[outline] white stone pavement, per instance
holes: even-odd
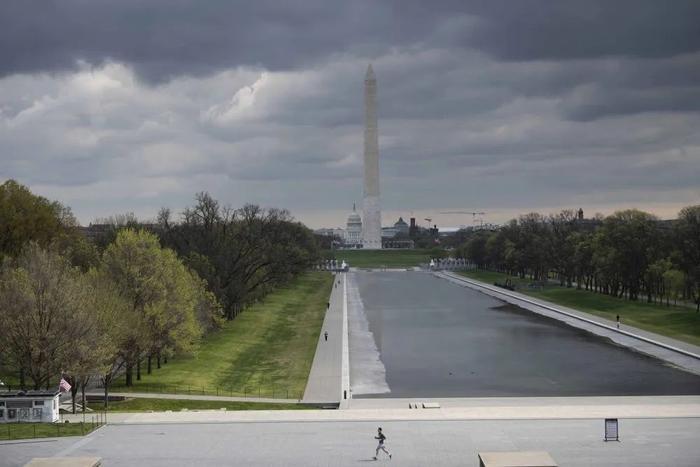
[[[562,466],[573,467],[596,466],[636,467],[645,466],[697,467],[700,463],[700,418],[675,418],[671,419],[620,419],[620,442],[603,442],[603,420],[478,420],[456,421],[396,421],[297,423],[257,423],[141,425],[109,425],[84,438],[68,438],[5,443],[0,442],[0,466],[22,466],[33,457],[100,456],[105,467],[132,466],[266,466],[358,466],[373,462],[376,444],[374,437],[378,424],[383,427],[393,459],[380,458],[377,464],[404,466],[478,466],[477,454],[484,451],[545,450]]]
[[[434,274],[453,283],[473,289],[541,315],[562,321],[569,325],[609,339],[618,344],[660,359],[693,373],[700,374],[700,347],[691,344],[622,324],[619,331],[615,322],[573,309],[535,298],[516,292],[503,289],[451,272],[439,272]]]
[[[330,304],[325,316],[311,369],[302,401],[317,403],[339,403],[344,397],[343,392],[349,388],[347,344],[347,302],[346,279],[344,273],[337,273],[334,278],[334,283],[329,300]],[[328,341],[324,336],[327,331]]]

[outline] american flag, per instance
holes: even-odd
[[[59,390],[62,392],[66,392],[70,391],[72,386],[63,378],[62,377],[59,386]]]

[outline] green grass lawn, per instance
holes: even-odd
[[[277,290],[269,295],[261,302],[247,309],[234,320],[226,323],[222,329],[207,337],[194,356],[184,356],[171,359],[168,364],[148,375],[142,370],[142,381],[136,381],[130,390],[136,391],[287,398],[301,398],[308,378],[334,277],[330,273],[314,272],[299,277],[288,286]],[[125,391],[123,378],[111,387],[114,392]]]
[[[212,401],[186,400],[168,399],[131,398],[124,401],[110,402],[109,406],[107,410],[111,412],[131,412],[164,411],[168,410],[175,411],[179,411],[183,409],[192,410],[217,410],[223,408],[230,410],[298,410],[309,409],[310,407],[304,405],[292,403],[270,403],[248,402]]]
[[[324,258],[329,259],[336,259],[340,261],[344,260],[348,262],[351,267],[366,268],[379,268],[383,267],[392,268],[403,268],[417,266],[422,263],[428,263],[430,259],[430,250],[419,249],[401,250],[360,250],[337,250],[324,252]]]
[[[690,308],[683,306],[670,306],[651,304],[641,301],[636,302],[587,291],[550,284],[540,289],[531,289],[526,286],[533,281],[513,277],[505,274],[488,271],[471,271],[462,273],[468,277],[491,284],[497,281],[503,284],[508,277],[512,280],[518,292],[615,321],[618,314],[623,324],[629,325],[670,337],[696,345],[700,345],[700,315]]]
[[[9,423],[0,425],[0,440],[6,440],[39,438],[73,436],[81,436],[89,433],[98,426],[88,422],[84,424],[82,423]]]

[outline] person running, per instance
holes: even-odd
[[[388,455],[390,460],[392,458],[392,454],[389,452],[384,444],[386,437],[383,433],[381,427],[378,427],[378,433],[375,437],[378,441],[378,443],[375,454],[373,458],[374,460],[378,460],[379,451],[381,450]]]
[[[326,331],[325,330],[324,335],[325,341],[329,340],[328,339],[328,332]]]

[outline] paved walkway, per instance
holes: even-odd
[[[503,398],[405,399],[352,399],[349,410],[259,410],[241,411],[193,410],[175,412],[107,413],[108,424],[161,424],[184,423],[297,422],[370,421],[481,420],[554,419],[653,418],[700,418],[700,396],[651,396],[629,397]],[[418,403],[427,402],[439,402],[440,408],[408,409],[408,402]],[[75,415],[77,421],[83,420],[81,415]]]
[[[339,403],[343,396],[342,392],[343,364],[343,346],[347,332],[345,323],[346,315],[344,311],[346,298],[346,291],[345,274],[341,273],[335,275],[334,283],[329,301],[330,306],[326,313],[302,402],[325,403]],[[328,332],[328,341],[324,337],[324,332]]]
[[[559,465],[572,467],[599,466],[631,467],[652,466],[698,467],[700,458],[700,445],[697,434],[700,430],[700,419],[638,419],[620,421],[620,442],[603,442],[603,420],[530,420],[381,422],[393,460],[371,461],[375,453],[377,422],[281,423],[268,423],[135,426],[107,426],[84,438],[60,439],[26,443],[0,444],[0,466],[21,466],[33,457],[68,456],[100,456],[105,466],[212,466],[235,465],[256,467],[306,466],[311,467],[381,465],[406,466],[478,466],[477,454],[484,451],[547,450]]]
[[[594,334],[608,338],[618,344],[655,357],[670,363],[695,374],[700,374],[700,347],[684,342],[629,326],[623,324],[618,331],[615,322],[573,309],[535,298],[516,292],[506,290],[450,272],[436,272],[435,275],[456,284],[474,289],[491,296],[531,311],[566,323],[571,326],[585,330]]]

